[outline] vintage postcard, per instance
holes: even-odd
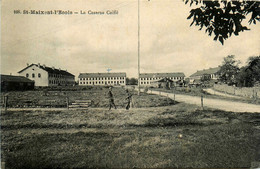
[[[94,168],[260,168],[260,22],[260,1],[188,0],[45,0],[1,0],[1,169]]]

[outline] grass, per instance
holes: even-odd
[[[1,98],[7,94],[8,96],[8,107],[12,107],[16,108],[23,107],[67,107],[66,99],[68,96],[70,104],[76,100],[92,100],[93,104],[92,103],[91,107],[109,107],[109,103],[107,95],[109,89],[105,87],[90,87],[76,88],[75,89],[70,87],[66,90],[55,90],[56,88],[45,89],[30,91],[14,91],[6,93],[1,93]],[[134,107],[156,107],[160,106],[173,105],[174,103],[173,101],[162,96],[150,95],[143,93],[138,97],[136,92],[132,90],[133,91],[129,91],[133,94],[132,100],[133,98]],[[115,87],[112,91],[114,95],[115,103],[120,109],[126,106],[126,93],[124,88],[120,87]]]
[[[210,109],[201,110],[197,106],[181,103],[178,104],[160,107],[151,107],[134,108],[129,110],[119,109],[109,111],[103,108],[91,108],[87,110],[38,111],[12,111],[2,112],[1,130],[2,140],[1,155],[7,169],[36,168],[154,168],[185,168],[189,167],[200,168],[250,168],[251,162],[260,160],[258,150],[260,141],[259,124],[260,114],[236,113]]]

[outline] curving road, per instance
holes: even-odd
[[[203,105],[210,108],[218,109],[226,111],[239,112],[245,112],[256,113],[260,113],[260,105],[251,104],[239,102],[230,101],[217,99],[208,98],[204,98],[203,101]],[[190,104],[201,105],[201,97],[184,95],[179,94],[175,94],[175,100],[180,102],[184,102]],[[167,96],[172,99],[174,99],[174,95],[173,93],[169,93],[156,91],[147,90],[149,91],[146,93],[159,94],[157,95]]]

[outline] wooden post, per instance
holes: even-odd
[[[7,110],[8,102],[8,96],[4,96],[4,102],[5,112]]]
[[[252,98],[254,102],[255,100],[255,93],[253,88],[253,90],[252,93],[253,91]]]
[[[174,94],[174,98],[173,101],[175,105],[175,92]]]
[[[66,97],[67,109],[69,109],[69,97]]]
[[[203,103],[203,95],[201,95],[201,106],[202,110],[204,110]]]
[[[167,103],[169,106],[169,103],[168,94],[166,95],[167,99]]]

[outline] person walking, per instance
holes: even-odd
[[[116,109],[117,109],[115,103],[114,104],[114,99],[112,91],[112,87],[109,87],[108,97],[109,99],[109,110],[111,110],[112,106]]]
[[[126,89],[126,95],[127,93],[126,102],[127,100],[126,110],[129,110],[131,101],[132,99],[132,94],[129,93],[128,89]]]

